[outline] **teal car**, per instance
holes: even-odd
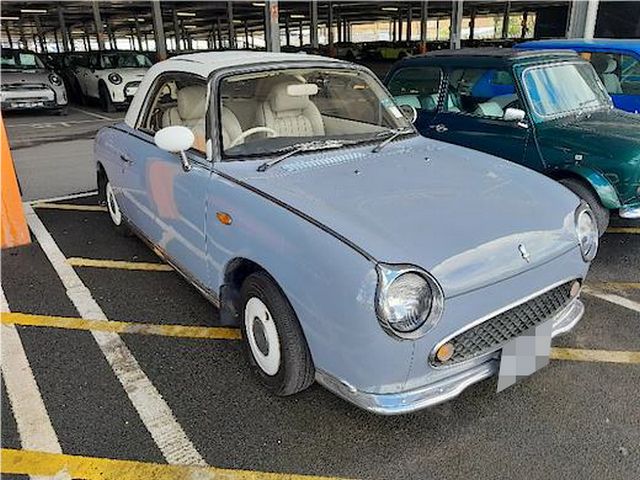
[[[600,234],[607,229],[611,212],[617,212],[621,218],[640,219],[640,116],[616,109],[592,65],[572,51],[549,50],[537,51],[502,49],[463,49],[436,52],[403,60],[395,64],[386,78],[386,84],[398,104],[417,111],[415,125],[422,135],[490,153],[529,167],[561,182],[588,203],[596,215]]]

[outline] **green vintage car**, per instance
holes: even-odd
[[[560,181],[588,203],[596,215],[600,232],[605,232],[612,211],[617,211],[622,218],[640,219],[640,116],[616,109],[592,66],[572,51],[520,51],[508,49],[463,49],[443,51],[405,59],[395,64],[385,82],[399,105],[410,105],[417,110],[416,127],[425,136],[487,152],[530,167]]]

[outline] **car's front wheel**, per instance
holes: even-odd
[[[242,332],[245,346],[250,364],[263,386],[275,394],[281,396],[292,395],[305,389],[313,383],[315,371],[308,345],[293,309],[278,286],[269,275],[263,272],[257,272],[247,277],[242,286]]]
[[[104,197],[107,209],[108,212],[113,225],[117,233],[124,236],[130,235],[130,230],[124,217],[121,210],[114,192],[111,183],[107,180],[104,186]]]
[[[107,87],[102,82],[99,86],[100,105],[103,111],[111,113],[115,111],[115,107],[112,101]]]
[[[598,197],[591,188],[586,185],[580,180],[572,178],[561,179],[559,182],[569,189],[588,204],[594,214],[598,230],[599,236],[603,235],[607,229],[610,221],[610,213],[608,209],[602,205]]]

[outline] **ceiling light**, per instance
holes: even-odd
[[[301,14],[294,14],[290,15],[290,18],[295,19],[304,19],[305,17],[305,15]]]
[[[195,17],[196,15],[196,13],[192,12],[178,12],[175,14],[179,17]]]
[[[0,16],[0,20],[5,21],[19,20],[20,19],[19,17],[11,16],[2,16],[1,18]]]
[[[233,22],[235,24],[240,24],[243,22],[240,20],[234,19]]]
[[[43,14],[47,14],[47,10],[41,9],[20,9],[21,13]]]
[[[198,27],[195,25],[190,24],[188,25],[184,25],[183,28],[186,29],[194,29]]]
[[[397,12],[398,10],[398,8],[396,7],[382,7],[381,9],[382,11]]]
[[[252,3],[252,6],[257,7],[264,7],[265,5],[265,3],[261,2],[256,2]]]
[[[135,22],[136,20],[136,18],[127,18],[127,20],[131,22]],[[137,21],[139,22],[143,22],[146,20],[143,18],[137,18]]]

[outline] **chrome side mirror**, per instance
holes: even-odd
[[[398,107],[401,112],[405,117],[408,120],[413,124],[416,120],[418,115],[416,108],[411,105],[406,104],[402,104],[398,106]]]
[[[518,122],[522,121],[526,118],[526,114],[523,110],[516,108],[507,108],[504,113],[503,120],[507,121],[511,121]]]
[[[191,165],[185,152],[194,146],[195,138],[193,133],[189,128],[182,126],[170,126],[161,129],[154,135],[154,141],[157,147],[168,152],[180,154],[183,169],[186,173],[191,170]]]

